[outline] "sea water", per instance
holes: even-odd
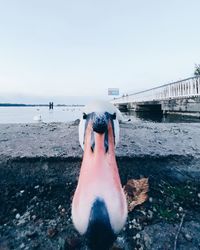
[[[47,123],[56,122],[68,122],[73,121],[80,118],[83,111],[83,107],[56,107],[56,105],[52,111],[47,107],[0,107],[0,123],[32,123],[43,122]],[[137,122],[151,122],[172,123],[181,123],[200,122],[200,119],[196,117],[183,116],[179,115],[169,115],[145,113],[128,112],[126,113],[122,113],[126,122],[129,120],[134,123]]]

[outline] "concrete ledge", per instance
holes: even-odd
[[[1,185],[9,185],[13,184],[24,185],[35,185],[38,183],[49,184],[47,183],[63,184],[70,180],[76,182],[80,167],[83,153],[78,141],[78,130],[77,123],[72,123],[68,124],[32,124],[0,125],[0,167]],[[183,181],[187,180],[200,181],[200,141],[199,124],[167,124],[145,123],[129,124],[121,124],[121,139],[119,144],[116,149],[117,159],[122,180],[124,182],[129,178],[139,177],[140,175],[149,176],[156,176],[160,178],[170,178],[174,181]]]

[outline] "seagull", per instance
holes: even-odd
[[[80,120],[79,129],[79,138],[80,144],[84,151],[77,187],[76,188],[72,203],[72,217],[73,223],[78,232],[86,237],[88,246],[92,249],[99,250],[108,250],[112,245],[117,235],[124,226],[127,218],[127,204],[125,195],[120,180],[115,154],[115,148],[119,140],[119,124],[120,114],[119,110],[110,103],[103,101],[95,101],[85,107],[84,111]]]

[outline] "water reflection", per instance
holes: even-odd
[[[186,116],[178,114],[164,114],[161,112],[141,112],[130,111],[126,112],[123,112],[123,113],[126,117],[131,119],[131,121],[145,121],[163,123],[193,123],[195,122],[200,123],[200,118],[191,116]]]

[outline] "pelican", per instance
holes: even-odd
[[[72,203],[72,218],[74,226],[81,235],[85,235],[89,246],[91,249],[100,250],[106,250],[111,247],[117,235],[123,227],[126,221],[127,215],[127,204],[124,192],[122,188],[115,156],[115,147],[119,140],[119,121],[118,123],[119,112],[112,104],[102,101],[96,101],[85,107],[84,112],[81,118],[79,126],[79,141],[84,151],[77,188],[76,188]]]

